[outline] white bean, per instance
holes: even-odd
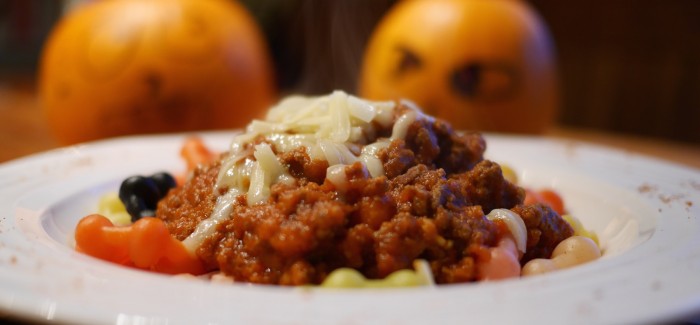
[[[600,250],[593,240],[584,236],[572,236],[561,242],[555,249],[552,254],[552,260],[560,269],[578,265],[597,259],[601,256]]]
[[[551,259],[534,259],[525,264],[521,272],[523,276],[547,273],[553,271],[567,268],[585,263],[596,259],[600,257],[601,253],[599,248],[592,239],[584,236],[573,236],[564,240],[557,245],[553,251]]]
[[[533,259],[524,265],[521,271],[521,275],[524,276],[542,274],[557,270],[557,266],[549,259]]]

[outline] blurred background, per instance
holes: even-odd
[[[599,131],[619,136],[652,141],[668,141],[690,149],[700,147],[700,16],[700,0],[645,0],[581,1],[532,0],[529,3],[549,29],[554,43],[560,84],[559,95],[560,100],[556,126],[565,130]],[[391,0],[242,0],[262,30],[272,57],[276,86],[281,94],[295,93],[320,94],[339,88],[355,93],[365,47],[377,23],[398,1]],[[14,144],[19,155],[57,145],[43,125],[35,120],[41,119],[39,109],[9,112],[19,105],[38,105],[36,98],[36,79],[42,46],[51,29],[62,15],[79,5],[82,1],[0,0],[0,124],[2,131],[27,140]]]

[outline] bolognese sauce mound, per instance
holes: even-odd
[[[425,115],[410,102],[368,102],[339,91],[323,97],[291,97],[270,110],[265,121],[252,121],[245,132],[235,137],[229,151],[210,164],[198,166],[183,185],[173,190],[158,204],[157,217],[164,221],[172,234],[201,259],[209,270],[218,270],[238,281],[269,284],[296,285],[321,283],[331,271],[344,267],[354,268],[370,279],[383,278],[395,271],[410,268],[414,260],[423,259],[429,263],[436,283],[453,283],[480,280],[479,265],[490,258],[489,252],[505,237],[520,237],[520,264],[535,258],[548,258],[556,245],[573,234],[573,230],[556,212],[543,205],[523,206],[524,190],[504,179],[499,165],[483,158],[487,143],[479,133],[455,132],[447,122]],[[522,217],[525,228],[520,236],[500,221],[486,216],[495,209],[508,209]]]

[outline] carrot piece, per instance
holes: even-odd
[[[538,191],[534,191],[530,189],[526,189],[526,194],[524,199],[523,204],[529,205],[537,203],[542,203],[547,205],[560,215],[565,214],[564,202],[560,195],[556,192],[552,190],[547,189]]]
[[[129,243],[129,257],[136,267],[147,269],[152,268],[162,256],[165,248],[171,238],[167,228],[161,219],[147,217],[140,219],[131,226],[131,239]]]
[[[187,273],[194,274],[196,275],[205,273],[205,270],[198,258],[189,253],[183,244],[175,238],[170,237],[169,242],[166,246],[166,248],[162,257],[155,266],[154,270],[158,272],[170,274]]]
[[[126,244],[129,240],[130,233],[126,231],[116,231],[106,232],[102,229],[115,227],[110,220],[102,215],[92,214],[82,219],[77,225],[75,234],[76,246],[76,250],[97,258],[121,264],[126,264],[128,260],[128,251]]]
[[[116,227],[105,217],[94,213],[84,218],[78,223],[75,234],[76,242],[76,250],[101,259],[125,265],[132,265],[138,268],[164,273],[173,274],[183,273],[202,274],[205,270],[199,259],[188,251],[182,243],[170,235],[167,228],[162,220],[150,217],[142,218],[130,226],[122,227]]]
[[[210,162],[216,157],[214,153],[208,149],[202,140],[198,137],[193,136],[186,139],[184,143],[180,153],[186,162],[188,171],[195,169],[198,165]]]
[[[548,189],[538,192],[542,202],[548,205],[555,211],[560,215],[563,215],[565,212],[563,199],[561,197],[558,193],[552,190],[546,190]]]
[[[539,193],[533,190],[525,188],[526,194],[524,199],[523,204],[527,205],[531,205],[537,203],[541,203],[542,201],[541,196],[540,198]]]

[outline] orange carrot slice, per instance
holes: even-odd
[[[188,171],[195,169],[198,165],[210,162],[217,157],[213,152],[209,150],[201,139],[201,138],[193,136],[186,139],[184,143],[180,153],[186,162]]]
[[[93,214],[82,219],[77,225],[75,234],[76,244],[76,250],[97,258],[124,265],[132,265],[138,268],[163,273],[171,274],[188,273],[196,275],[204,273],[205,269],[199,259],[188,251],[182,243],[175,238],[171,236],[162,220],[150,217],[142,218],[130,226],[120,227],[114,226],[110,220],[101,215]]]
[[[560,215],[565,214],[566,210],[565,209],[563,200],[559,194],[556,191],[547,189],[543,190],[537,191],[526,189],[526,195],[523,203],[527,205],[538,203],[543,203],[549,206],[556,212]]]
[[[561,197],[556,191],[544,189],[546,190],[540,190],[539,195],[542,203],[544,203],[548,205],[555,211],[560,215],[563,215],[565,212],[563,199]]]

